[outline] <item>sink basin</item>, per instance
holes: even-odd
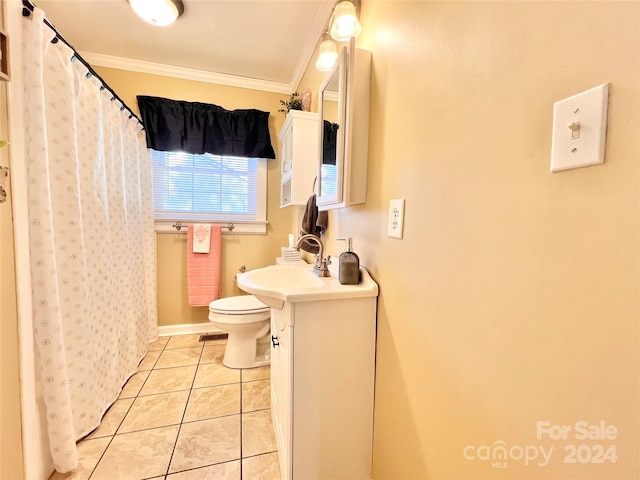
[[[295,302],[373,296],[377,296],[378,292],[377,284],[372,280],[365,268],[360,268],[362,280],[359,285],[342,285],[338,282],[337,271],[333,277],[317,277],[312,273],[313,266],[281,266],[277,265],[248,271],[238,276],[238,285],[241,289],[254,295],[266,305],[279,310],[283,308],[285,302]]]
[[[273,268],[263,268],[250,271],[245,273],[244,277],[248,283],[257,286],[267,286],[271,289],[275,289],[288,291],[295,289],[319,287],[323,285],[322,281],[307,268],[291,266],[277,266]]]

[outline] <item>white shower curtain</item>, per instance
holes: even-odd
[[[44,13],[36,8],[32,15],[23,19],[23,62],[26,154],[28,177],[28,202],[34,336],[36,365],[41,381],[51,455],[58,471],[67,472],[77,466],[76,441],[94,429],[146,352],[149,342],[157,337],[155,242],[151,193],[150,161],[142,128],[100,84],[79,61],[71,61],[75,52],[62,42],[52,43],[55,33],[43,23]]]

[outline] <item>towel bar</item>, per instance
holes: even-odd
[[[185,228],[184,232],[186,232],[186,229],[187,225],[185,225],[180,222],[177,222],[171,226],[176,229],[178,232],[182,232],[182,228]],[[226,225],[222,225],[221,228],[225,228],[229,231],[231,232],[235,229],[235,225],[233,223],[229,223]]]

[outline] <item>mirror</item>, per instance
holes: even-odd
[[[346,120],[346,100],[347,54],[347,48],[343,47],[336,62],[320,86],[319,97],[320,131],[319,135],[320,141],[320,165],[318,173],[318,195],[320,203],[331,203],[340,202],[342,198],[342,191],[344,164],[344,140]]]
[[[320,87],[319,96],[319,113],[320,117],[317,180],[317,205],[319,210],[326,210],[366,203],[370,93],[371,63],[371,51],[355,48],[355,40],[352,38],[348,46],[343,47],[336,63]]]

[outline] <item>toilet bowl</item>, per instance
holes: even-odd
[[[270,352],[268,338],[270,327],[270,308],[252,295],[243,295],[219,299],[209,303],[209,319],[215,327],[229,333],[222,364],[230,368],[252,368],[270,364]]]

